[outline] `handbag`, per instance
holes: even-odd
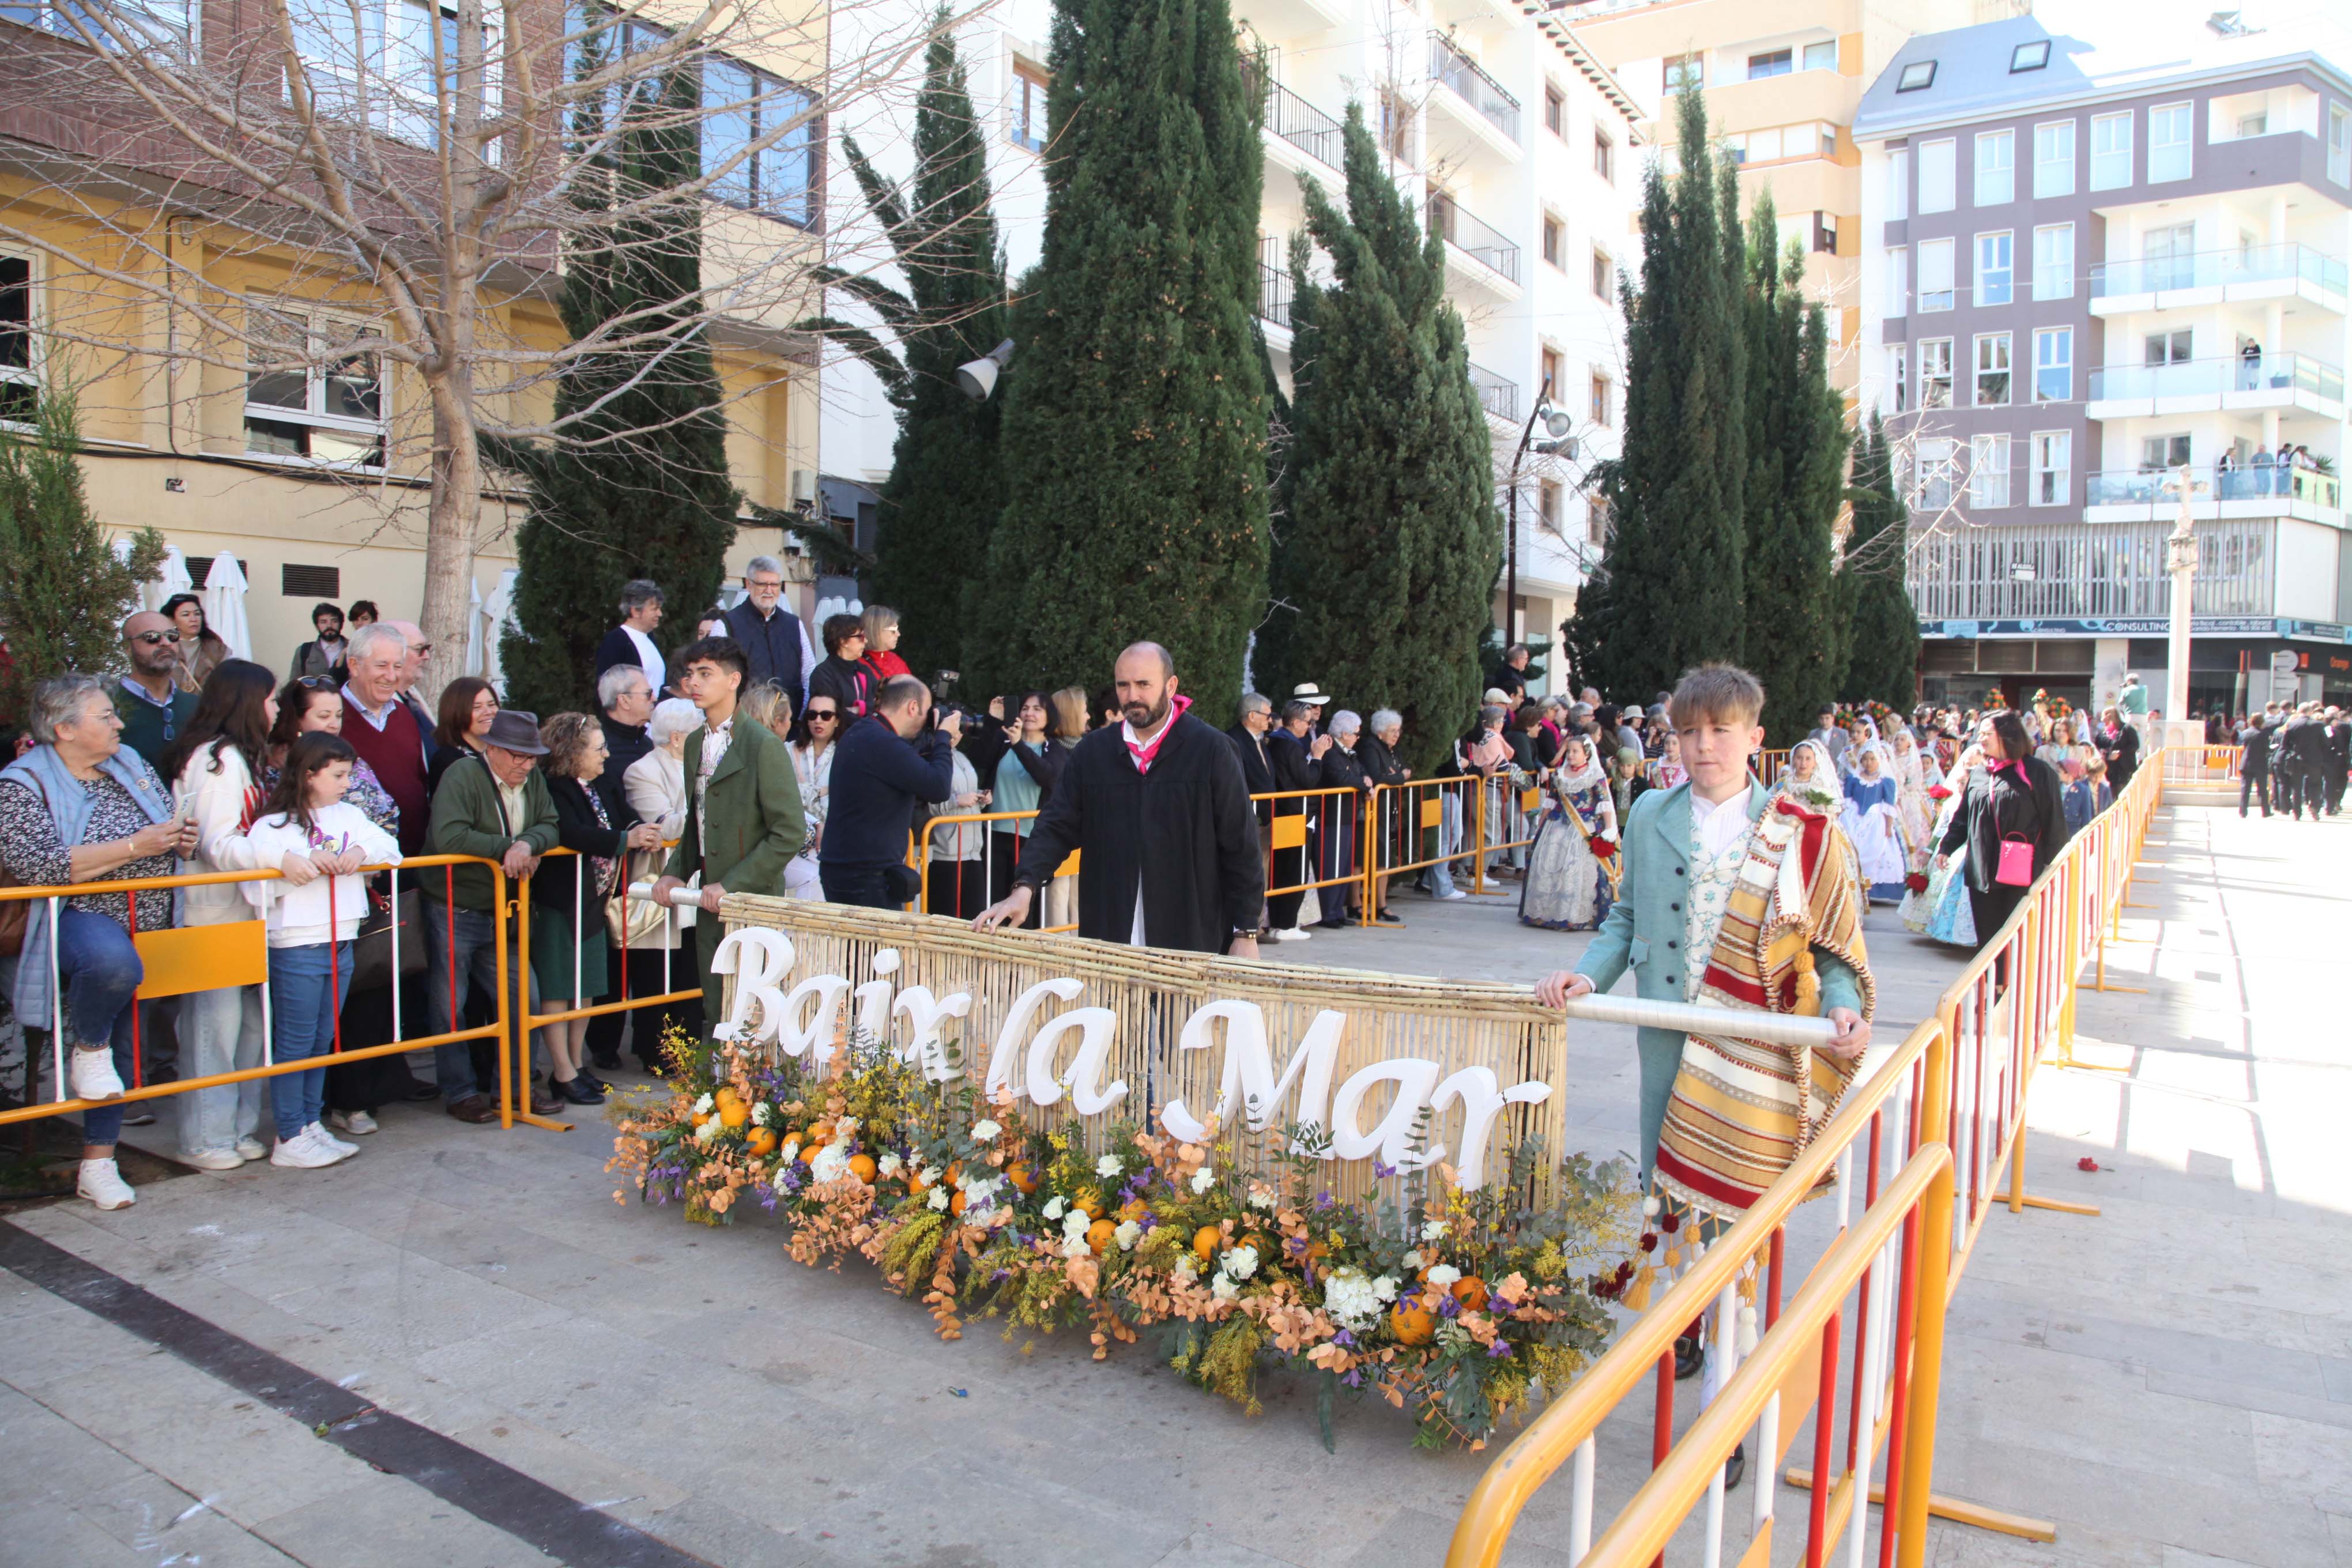
[[[2033,879],[2034,843],[2025,837],[2007,837],[2001,842],[1994,879],[1995,884],[2021,888],[2030,887]]]
[[[370,910],[352,941],[352,994],[389,987],[393,981],[393,931],[396,922],[403,930],[399,949],[399,975],[404,978],[424,973],[427,960],[421,911],[421,893],[412,887],[399,891],[394,899],[370,893]]]
[[[673,945],[668,933],[669,911],[650,898],[639,897],[625,900],[617,889],[604,900],[604,912],[605,929],[614,946],[623,949],[657,949]],[[642,879],[651,881],[660,874],[652,864],[656,852],[646,853],[648,875]],[[631,868],[625,863],[620,884],[625,887],[631,877]]]

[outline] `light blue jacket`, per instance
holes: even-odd
[[[1630,966],[1639,998],[1679,1003],[1685,1001],[1686,903],[1692,858],[1691,786],[1685,782],[1668,790],[1649,792],[1634,803],[1622,831],[1622,879],[1617,901],[1575,967],[1600,992],[1609,991]],[[1685,1040],[1681,1032],[1645,1027],[1639,1030],[1641,1157],[1644,1181],[1648,1176]],[[1844,962],[1816,949],[1822,1014],[1840,1007],[1862,1011],[1861,990],[1855,974]],[[1765,811],[1771,793],[1751,776],[1747,808],[1751,823]]]

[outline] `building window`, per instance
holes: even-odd
[[[1750,55],[1748,58],[1748,79],[1754,79],[1790,74],[1793,68],[1792,49],[1784,47],[1774,51]]]
[[[2033,298],[2038,300],[2067,299],[2073,296],[2073,269],[2074,258],[2074,226],[2070,224],[2037,226],[2033,233]]]
[[[2051,45],[2047,38],[2016,45],[2013,48],[2010,67],[2011,74],[2043,69],[2048,64]]]
[[[2248,139],[2267,135],[2267,112],[2259,112],[2254,114],[2241,116],[2236,121],[2235,139]]]
[[[2011,437],[2004,434],[1978,435],[1971,438],[1971,462],[1969,479],[1969,500],[1972,506],[1979,508],[2003,508],[2010,505]]]
[[[2153,291],[2190,288],[2196,285],[2195,231],[2194,224],[2179,224],[2147,231],[2142,237],[2143,287]]]
[[[1391,91],[1383,89],[1380,100],[1381,137],[1382,147],[1391,158],[1409,162],[1411,157],[1412,121],[1412,106]]]
[[[30,424],[36,419],[40,385],[32,324],[33,296],[31,259],[26,256],[0,254],[0,421]]]
[[[1906,345],[1895,344],[1887,348],[1887,384],[1892,394],[1892,412],[1898,414],[1907,411],[1910,401],[1907,353]]]
[[[2193,329],[2180,329],[2147,334],[2144,337],[2144,363],[2152,366],[2188,363],[2192,358],[2193,343]]]
[[[2095,191],[2128,188],[2133,184],[2133,114],[2127,110],[2091,118],[2091,149],[2089,189]]]
[[[1611,379],[1596,372],[1591,378],[1590,397],[1590,417],[1592,423],[1604,429],[1612,426],[1612,391]]]
[[[1705,56],[1700,51],[1666,58],[1664,64],[1664,88],[1666,93],[1703,89],[1706,84]]]
[[[1809,43],[1802,47],[1801,68],[1807,70],[1823,69],[1835,70],[1838,67],[1838,45],[1833,39]]]
[[[2331,102],[2328,116],[2327,148],[2327,175],[2331,181],[2339,184],[2352,184],[2352,109],[2341,103]]]
[[[370,331],[359,323],[286,305],[248,302],[248,373],[244,421],[247,451],[268,456],[380,467],[384,458],[384,426],[379,362],[373,353],[343,349]]]
[[[2192,106],[2186,102],[2153,107],[2149,114],[2149,142],[2148,182],[2155,183],[2185,180],[2191,175]]]
[[[1613,182],[1613,142],[1595,126],[1592,159],[1592,170],[1605,181]]]
[[[1013,69],[1010,138],[1015,144],[1034,153],[1042,153],[1046,142],[1048,81],[1045,74],[1028,64],[1016,60]]]
[[[1979,335],[1975,340],[1974,405],[1978,406],[2005,406],[2011,402],[2011,377],[2013,337],[2008,332]]]
[[[2070,120],[2037,125],[2034,129],[2034,173],[2033,194],[2037,199],[2068,196],[2075,190],[2075,121]]]
[[[2013,257],[2012,236],[2008,230],[1975,236],[1974,303],[1980,307],[2009,304],[2013,297]]]
[[[1545,87],[1543,120],[1546,129],[1556,137],[1566,138],[1566,109],[1564,93],[1560,88],[1548,82]]]
[[[1954,308],[1955,241],[1950,238],[1923,241],[1916,247],[1917,263],[1918,310],[1920,313],[1948,311]]]
[[[2072,400],[2071,382],[2073,331],[2072,327],[2036,330],[2034,336],[2035,358],[2033,400],[2037,403],[2064,403]]]
[[[726,58],[711,58],[703,64],[701,159],[705,169],[714,169],[740,157],[742,161],[711,184],[712,195],[725,203],[775,216],[804,227],[814,224],[817,186],[816,105],[813,94],[759,70]],[[754,151],[759,142],[787,127],[782,138]]]
[[[1538,510],[1539,521],[1544,531],[1557,535],[1559,531],[1563,486],[1549,479],[1538,481]]]
[[[1915,489],[1919,508],[1938,512],[1950,506],[1953,494],[1952,481],[1957,443],[1949,437],[1920,438],[1916,444],[1914,462]]]
[[[1898,79],[1897,92],[1907,92],[1926,89],[1933,85],[1937,62],[1932,60],[1910,63],[1903,68]]]
[[[2032,484],[2028,504],[2037,506],[2065,506],[2071,502],[2071,432],[2047,432],[2032,436]]]
[[[1836,215],[1820,211],[1812,213],[1812,229],[1811,250],[1817,254],[1836,255],[1838,247],[1838,226]]]
[[[1891,150],[1888,155],[1886,193],[1887,209],[1886,216],[1889,221],[1904,220],[1909,216],[1909,196],[1910,154],[1907,147]]]
[[[1923,143],[1919,149],[1919,185],[1917,209],[1921,215],[1952,211],[1956,203],[1955,166],[1956,142],[1949,138]]]
[[[1547,346],[1541,350],[1540,358],[1542,383],[1539,395],[1548,400],[1557,400],[1563,392],[1563,366],[1562,356],[1557,349]]]
[[[2186,433],[2144,437],[2141,467],[2144,472],[2175,468],[2188,465],[2191,459],[2191,437]]]
[[[1946,338],[1924,341],[1918,345],[1919,409],[1948,408],[1951,405],[1953,340]]]
[[[1541,236],[1542,256],[1546,263],[1555,268],[1564,267],[1565,223],[1556,216],[1547,213],[1542,219]]]
[[[1979,133],[1974,137],[1975,163],[1973,205],[1979,206],[2005,204],[2014,199],[2014,132],[2005,130],[1994,132]]]
[[[1888,319],[1900,319],[1908,315],[1908,252],[1906,247],[1892,247],[1886,253],[1886,291],[1884,313]]]
[[[1606,252],[1596,247],[1591,252],[1591,290],[1595,297],[1604,300],[1612,300],[1613,262]]]
[[[1588,539],[1594,547],[1605,546],[1611,535],[1612,520],[1609,503],[1604,497],[1593,493],[1587,498],[1588,525]]]

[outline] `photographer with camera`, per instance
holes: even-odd
[[[818,858],[821,885],[827,901],[872,908],[900,908],[913,900],[920,888],[919,875],[907,862],[916,803],[943,804],[952,795],[954,748],[961,731],[961,712],[948,711],[935,726],[930,721],[931,695],[921,679],[901,675],[883,684],[869,717],[851,722],[836,745],[831,778],[831,802]]]

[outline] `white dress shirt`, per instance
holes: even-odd
[[[1744,786],[1721,804],[1711,804],[1704,800],[1694,788],[1690,795],[1693,818],[1692,839],[1696,857],[1710,861],[1723,855],[1744,836],[1749,825],[1748,816],[1748,790]]]

